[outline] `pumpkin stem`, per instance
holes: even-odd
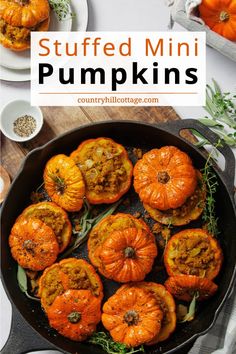
[[[135,250],[131,247],[126,247],[124,250],[124,254],[126,258],[134,258],[135,256]]]
[[[158,182],[163,183],[161,184],[166,184],[170,179],[170,178],[169,174],[165,171],[162,171],[158,172],[158,177],[157,175]]]
[[[22,6],[29,4],[29,0],[14,0],[14,2],[15,2]]]
[[[220,16],[220,22],[227,22],[228,21],[230,17],[229,13],[225,11],[221,11]]]
[[[128,325],[129,326],[133,325],[137,325],[139,320],[139,314],[134,310],[130,310],[126,312],[124,316],[124,320]]]
[[[25,249],[30,253],[34,253],[35,244],[32,240],[28,239],[29,240],[25,240],[23,243],[23,249]]]
[[[74,311],[76,312],[71,312],[67,317],[69,322],[73,323],[74,324],[78,323],[80,321],[81,317],[81,313]]]

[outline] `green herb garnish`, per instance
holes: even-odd
[[[236,106],[234,102],[236,101],[236,96],[229,93],[222,93],[220,88],[216,81],[212,79],[213,83],[213,87],[207,84],[206,95],[206,104],[205,109],[208,113],[210,115],[199,119],[199,121],[210,128],[214,132],[218,135],[221,140],[230,146],[236,147]],[[200,146],[208,145],[210,143],[200,135],[193,130],[194,135],[201,138],[200,142],[195,145]]]
[[[209,233],[215,236],[219,234],[218,225],[218,219],[216,216],[216,209],[215,211],[216,206],[215,193],[216,193],[218,184],[217,177],[212,168],[213,154],[216,150],[218,146],[219,146],[223,143],[219,140],[218,142],[212,150],[210,154],[209,154],[204,167],[201,171],[204,184],[206,185],[207,191],[206,203],[202,216],[203,221],[206,223],[206,227]]]
[[[92,228],[93,227],[99,223],[102,219],[109,215],[113,214],[113,213],[121,203],[122,199],[113,204],[109,207],[100,213],[96,216],[93,216],[94,208],[90,206],[88,202],[85,197],[84,202],[84,211],[82,215],[79,219],[79,228],[78,230],[78,225],[74,224],[73,227],[73,234],[75,238],[73,245],[66,250],[62,255],[60,259],[67,257],[69,255],[83,243],[87,240],[88,233],[89,233]]]
[[[179,321],[182,323],[192,321],[194,319],[196,310],[196,301],[199,296],[199,294],[197,291],[194,295],[192,300],[189,306],[187,314],[185,315],[182,321]]]
[[[113,340],[107,333],[103,332],[96,332],[89,338],[88,342],[102,347],[103,350],[110,354],[129,354],[134,353],[141,352],[145,353],[143,345],[136,349],[134,348],[129,348],[124,344],[113,341]]]
[[[59,21],[67,20],[67,19],[75,17],[75,14],[70,11],[70,0],[49,0],[49,4],[52,9],[56,14],[58,18]]]
[[[40,301],[40,299],[36,297],[32,296],[28,293],[28,285],[27,276],[24,269],[19,265],[18,264],[17,277],[18,284],[21,290],[26,296],[32,300],[39,301]]]

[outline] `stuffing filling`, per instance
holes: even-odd
[[[60,212],[53,211],[49,209],[44,208],[46,209],[35,208],[30,212],[30,216],[33,217],[37,218],[44,222],[47,226],[51,227],[55,234],[57,238],[58,243],[61,244],[62,242],[62,234],[63,230],[66,225],[66,222],[63,216]]]
[[[51,305],[57,296],[62,294],[68,289],[87,289],[92,291],[94,295],[99,296],[99,289],[98,284],[91,281],[87,273],[83,268],[79,267],[59,266],[50,270],[45,278],[44,278],[42,286],[42,295],[48,307]]]
[[[84,175],[86,182],[88,190],[94,191],[97,193],[101,193],[105,192],[110,193],[118,193],[123,185],[127,180],[127,172],[125,168],[124,163],[123,154],[111,143],[107,142],[106,147],[97,144],[89,147],[85,152],[82,159],[81,158],[78,164],[82,171]]]
[[[190,196],[182,206],[178,208],[174,209],[170,209],[166,211],[159,211],[159,212],[167,217],[184,217],[188,215],[199,203],[203,203],[204,205],[204,197],[205,193],[201,183],[199,181],[198,185],[195,191],[192,196]]]
[[[29,42],[30,40],[30,32],[33,31],[37,30],[37,29],[41,24],[41,23],[34,27],[30,28],[13,26],[7,23],[2,19],[0,19],[0,31],[6,38],[12,42]]]
[[[173,262],[172,268],[174,272],[183,274],[201,276],[199,277],[204,277],[208,269],[214,269],[216,265],[216,259],[215,261],[214,251],[211,246],[210,241],[206,238],[199,235],[199,237],[190,237],[186,236],[181,238],[181,241],[177,241],[173,242],[172,246],[169,253],[169,257]]]

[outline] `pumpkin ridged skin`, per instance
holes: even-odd
[[[164,262],[168,275],[171,276],[183,274],[184,275],[196,275],[201,277],[205,277],[209,279],[214,279],[220,271],[223,259],[223,254],[220,246],[216,239],[211,236],[206,230],[200,229],[186,229],[172,236],[168,242],[164,254]]]
[[[100,137],[100,138],[86,140],[80,144],[76,150],[72,152],[70,156],[80,168],[86,184],[86,197],[90,204],[113,203],[120,199],[129,189],[131,185],[133,166],[124,147],[109,138]]]
[[[202,0],[202,3],[198,6],[199,10],[200,16],[203,20],[207,26],[209,26],[211,30],[232,41],[236,41],[236,4],[235,0]]]
[[[85,340],[96,330],[96,326],[99,322],[101,318],[101,304],[99,300],[88,290],[67,290],[64,294],[57,296],[53,303],[49,308],[47,314],[49,321],[50,326],[57,330],[60,334],[72,340],[77,341],[81,341]],[[78,318],[75,318],[77,314]]]
[[[49,4],[47,0],[35,0],[21,1],[1,0],[0,5],[0,18],[3,18],[5,22],[13,26],[30,28],[35,26],[49,17],[50,9]]]
[[[177,148],[173,146],[166,146],[159,149],[154,149],[144,154],[142,158],[138,161],[134,167],[134,187],[142,202],[147,204],[156,209],[162,210],[175,209],[184,204],[188,197],[190,197],[194,192],[197,185],[197,179],[196,172],[188,155]]]
[[[176,209],[172,209],[165,211],[161,211],[157,209],[152,208],[147,204],[143,204],[144,207],[148,212],[152,218],[160,223],[165,225],[182,226],[187,224],[194,220],[198,219],[204,210],[206,197],[206,189],[203,184],[201,172],[197,171],[198,179],[198,184],[193,195],[189,197],[186,201],[180,208]]]
[[[114,341],[126,344],[129,347],[135,347],[148,342],[152,340],[160,331],[163,314],[154,296],[143,289],[139,288],[131,287],[111,296],[103,306],[102,321],[103,325],[110,333]]]
[[[155,244],[155,239],[149,228],[143,220],[135,218],[135,217],[129,214],[121,213],[117,213],[119,214],[107,216],[94,227],[91,231],[89,235],[88,242],[88,252],[89,258],[91,262],[104,276],[109,277],[106,273],[101,261],[100,254],[103,249],[103,245],[110,236],[112,234],[115,232],[120,232],[125,230],[129,228],[134,228],[137,230],[143,230],[144,234],[149,236],[151,243]]]
[[[199,297],[197,297],[197,300],[200,301],[206,300],[215,294],[218,288],[218,287],[214,282],[209,279],[205,278],[201,278],[196,276],[186,275],[179,275],[175,276],[169,277],[166,281],[164,285],[173,296],[180,300],[191,302],[193,298],[194,294],[198,293]]]
[[[50,198],[57,204],[64,209],[71,212],[78,211],[82,208],[84,195],[85,195],[85,186],[81,172],[72,159],[63,154],[59,154],[51,158],[47,163],[44,172],[44,177],[45,188]]]
[[[102,245],[102,248],[99,256],[101,260],[101,265],[98,270],[106,277],[115,281],[124,283],[132,281],[141,281],[151,271],[154,260],[157,255],[157,248],[152,236],[145,230],[133,228],[127,228],[121,231],[114,231]],[[128,255],[124,255],[127,250],[132,254]]]
[[[118,289],[117,294],[122,291],[131,287],[135,287],[143,289],[151,293],[156,299],[159,306],[163,313],[163,317],[160,332],[149,342],[145,345],[153,345],[159,342],[166,340],[176,328],[176,307],[175,302],[171,294],[163,285],[152,282],[138,282],[136,283],[124,284]]]
[[[22,51],[30,48],[30,38],[28,39],[20,38],[17,40],[13,40],[7,37],[7,36],[0,32],[0,43],[6,48],[8,48],[15,51]],[[34,31],[40,32],[41,31],[48,31],[49,26],[50,22],[50,17],[47,18],[47,19],[41,22],[35,27]],[[30,29],[25,29],[28,30],[30,33]]]
[[[47,314],[49,321],[50,326],[57,330],[61,335],[75,341],[79,341],[80,342],[88,338],[92,333],[96,331],[96,326],[101,318],[101,302],[88,290],[67,290],[64,294],[57,296],[53,303],[49,308]],[[78,316],[76,319],[76,315]]]
[[[70,241],[72,232],[72,226],[67,214],[63,209],[53,202],[39,202],[39,203],[31,205],[24,209],[22,213],[19,217],[32,218],[32,217],[40,220],[50,227],[51,227],[55,234],[59,245],[59,253],[63,252],[68,245]],[[59,221],[60,225],[58,226]]]
[[[9,238],[9,245],[11,249],[11,253],[14,259],[18,262],[21,267],[29,269],[35,271],[39,271],[44,269],[54,263],[57,257],[59,252],[59,248],[57,240],[53,230],[40,220],[36,219],[27,219],[22,217],[16,221],[11,230]]]
[[[42,306],[46,312],[53,302],[58,295],[62,295],[66,290],[74,289],[79,290],[90,290],[94,296],[96,296],[101,303],[103,296],[103,286],[101,281],[93,266],[84,260],[75,258],[68,258],[54,264],[50,267],[46,268],[39,280],[39,287],[38,294],[41,300]]]

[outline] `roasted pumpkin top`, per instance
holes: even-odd
[[[142,158],[136,164],[134,168],[134,187],[141,200],[152,207],[161,210],[174,209],[180,207],[195,191],[197,184],[197,176],[190,157],[185,153],[173,146],[166,146],[159,149],[154,149],[144,154]]]
[[[1,0],[0,5],[0,17],[8,24],[12,26],[31,28],[35,26],[49,17],[50,9],[49,5],[48,0]]]
[[[222,251],[216,239],[211,236],[204,229],[188,229],[180,232],[171,237],[171,238],[168,242],[164,255],[164,262],[169,275],[179,275],[177,274],[195,275],[212,279],[216,277],[220,270],[222,264],[223,256]]]
[[[144,289],[132,287],[127,289],[126,288],[110,297],[103,307],[102,320],[104,327],[108,330],[115,341],[123,343],[129,346],[135,347],[144,343],[148,342],[154,338],[160,331],[163,314],[154,296]]]
[[[101,137],[103,138],[91,139],[87,140],[80,144],[78,148],[70,155],[82,171],[86,184],[86,197],[91,204],[112,203],[118,200],[129,189],[131,182],[133,167],[131,162],[125,149],[122,145],[118,144],[111,139]]]

